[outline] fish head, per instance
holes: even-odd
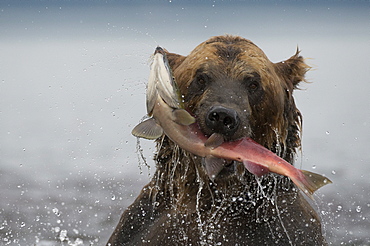
[[[177,84],[174,79],[171,67],[170,67],[166,53],[164,49],[158,46],[155,50],[152,59],[151,67],[148,81],[146,97],[147,108],[147,112],[150,117],[154,107],[157,101],[158,96],[170,107],[175,109],[184,107],[183,105],[180,92],[178,88]]]

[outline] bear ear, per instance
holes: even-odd
[[[186,57],[184,56],[179,55],[174,53],[169,53],[171,52],[166,51],[167,59],[168,57],[169,64],[172,70],[174,70],[184,61]]]
[[[305,75],[307,71],[311,69],[311,67],[306,64],[303,57],[299,55],[300,51],[297,49],[297,53],[285,61],[280,62],[275,64],[276,65],[276,69],[279,75],[280,75],[284,78],[287,83],[291,83],[292,84],[294,89],[296,89],[300,81],[305,81]]]

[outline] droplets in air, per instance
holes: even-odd
[[[62,242],[67,240],[68,239],[67,234],[67,230],[61,230],[59,236],[59,240]]]
[[[64,229],[60,230],[59,226],[58,229],[54,231],[56,232],[60,232],[58,237],[61,243],[62,242],[67,242],[68,245],[74,246],[78,246],[83,245],[83,240],[77,237],[74,242],[70,240],[67,234],[68,234],[68,231]],[[73,232],[77,234],[78,232],[79,231],[74,229]]]
[[[58,208],[53,208],[52,211],[55,215],[59,217],[60,216],[60,212],[59,212]]]

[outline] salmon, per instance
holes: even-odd
[[[213,180],[224,167],[227,161],[236,161],[242,163],[249,172],[257,176],[261,176],[271,172],[289,177],[299,189],[309,197],[313,199],[313,193],[321,187],[332,182],[327,178],[319,174],[303,170],[298,169],[274,153],[247,137],[234,141],[224,141],[222,134],[214,133],[208,138],[201,132],[195,118],[185,109],[170,67],[165,52],[161,47],[157,47],[154,54],[149,77],[147,91],[147,113],[150,118],[140,123],[132,130],[132,134],[137,137],[149,139],[156,139],[165,134],[181,148],[193,154],[203,158],[204,167],[210,179]]]

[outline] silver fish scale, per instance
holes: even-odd
[[[151,68],[147,88],[147,112],[149,116],[151,115],[158,95],[165,101],[167,105],[173,108],[181,108],[182,106],[180,95],[177,85],[172,75],[171,69],[169,66],[168,61],[166,55],[162,55],[161,53],[156,53],[153,58],[153,63],[152,61]]]

